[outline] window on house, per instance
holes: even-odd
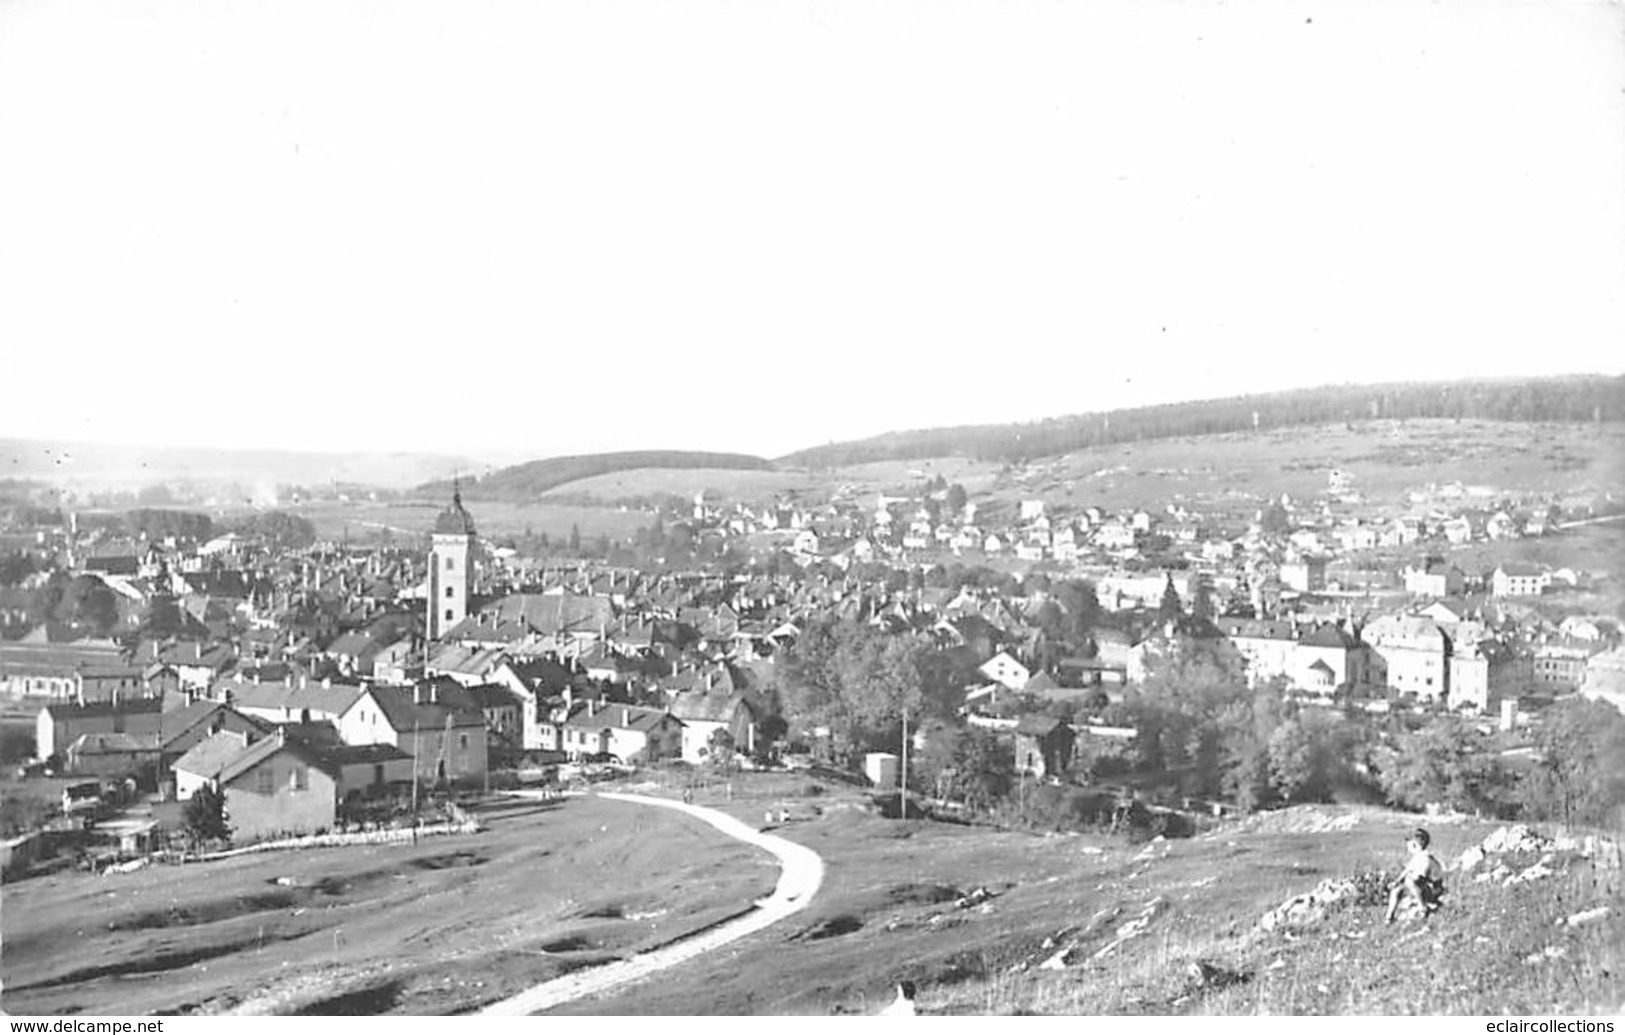
[[[468,749],[468,735],[464,733],[459,735],[459,751],[465,751]]]
[[[445,620],[449,621],[453,620],[454,616],[453,609],[448,608],[445,613]]]
[[[256,770],[256,789],[259,794],[273,794],[273,772],[269,766]]]
[[[453,570],[455,565],[455,559],[451,556],[447,556],[445,566],[446,570]]]
[[[454,587],[449,585],[448,585],[445,592],[445,596],[449,599],[454,597]]]
[[[295,766],[290,773],[290,789],[296,791],[308,790],[309,785],[307,768],[303,766]]]

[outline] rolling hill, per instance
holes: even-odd
[[[1095,447],[1231,432],[1301,427],[1332,422],[1432,418],[1536,422],[1625,422],[1625,376],[1578,375],[1548,378],[1329,386],[1211,400],[1199,400],[1075,415],[1015,424],[961,426],[893,432],[866,439],[815,447],[777,459],[780,467],[827,468],[889,460],[911,460],[955,456],[1002,462],[1019,462]]]
[[[541,459],[501,469],[462,485],[462,494],[466,500],[513,503],[533,501],[547,491],[572,482],[620,471],[643,469],[691,469],[772,470],[774,465],[766,459],[749,455],[687,451],[648,450],[615,452]],[[417,492],[433,497],[450,495],[453,487],[449,479],[419,485]]]

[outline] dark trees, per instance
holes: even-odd
[[[183,811],[184,828],[195,844],[229,840],[230,832],[225,813],[225,803],[223,794],[211,784],[204,784],[188,799]]]
[[[1523,778],[1519,798],[1529,818],[1617,828],[1625,817],[1625,716],[1606,702],[1572,697],[1552,706],[1533,740],[1542,758],[1536,769]]]

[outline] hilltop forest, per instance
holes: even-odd
[[[1611,422],[1625,420],[1625,377],[1577,376],[1556,378],[1330,386],[1212,400],[1191,401],[1070,416],[1018,424],[964,426],[896,432],[857,441],[820,446],[783,457],[777,462],[784,467],[827,468],[879,461],[959,456],[994,462],[1019,462],[1095,447],[1179,437],[1357,421],[1431,418],[1547,422]]]

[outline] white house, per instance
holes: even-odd
[[[1539,596],[1551,583],[1551,575],[1531,565],[1517,564],[1507,564],[1497,567],[1492,576],[1492,594],[1499,597],[1510,596]]]
[[[1012,690],[1021,690],[1032,676],[1029,669],[1006,652],[1001,651],[978,668],[978,672]]]

